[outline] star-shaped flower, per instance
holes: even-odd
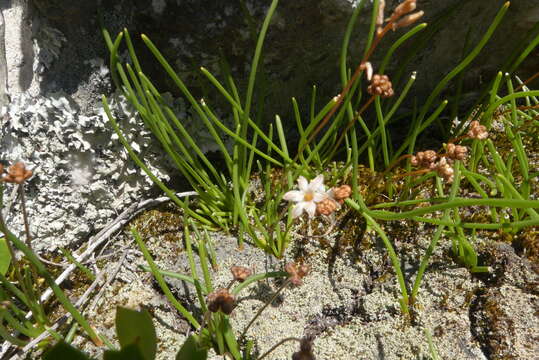
[[[327,193],[325,192],[324,179],[323,175],[319,175],[309,182],[302,176],[299,176],[297,181],[299,190],[292,190],[286,193],[283,197],[284,200],[295,202],[297,203],[292,210],[292,217],[295,218],[301,215],[305,209],[310,218],[315,217],[316,209],[316,204],[328,197]]]

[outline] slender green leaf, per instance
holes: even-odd
[[[12,257],[7,242],[5,238],[0,238],[0,274],[5,275],[7,272],[9,268],[11,261]]]

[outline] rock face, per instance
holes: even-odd
[[[99,28],[100,22],[114,35],[124,28],[130,29],[145,70],[163,91],[178,92],[138,39],[138,34],[146,33],[173,64],[196,96],[205,96],[212,87],[201,78],[199,67],[203,65],[218,76],[220,60],[226,59],[243,94],[258,30],[270,1],[155,0],[151,1],[14,0],[0,3],[5,22],[5,54],[0,54],[0,81],[0,97],[4,83],[11,101],[2,111],[7,116],[3,119],[0,158],[8,161],[23,160],[36,169],[29,201],[35,236],[46,248],[52,242],[64,245],[78,241],[96,229],[114,212],[147,193],[151,185],[130,162],[103,117],[100,95],[113,93],[108,71],[108,54]],[[297,0],[281,1],[274,16],[264,47],[263,75],[264,117],[268,122],[278,112],[286,122],[292,110],[290,98],[296,96],[303,114],[307,113],[312,85],[317,84],[318,105],[340,92],[338,62],[343,34],[356,0]],[[414,47],[407,44],[396,52],[387,72],[391,77],[400,65],[405,64],[404,76],[417,69],[418,74],[412,95],[423,99],[480,39],[503,2],[487,0],[461,0],[435,1],[419,0],[417,6],[426,12],[424,19],[435,31],[425,39],[425,44],[408,63],[404,60]],[[463,77],[465,99],[472,99],[480,83],[487,83],[520,41],[538,29],[539,9],[536,1],[514,0],[500,28]],[[140,121],[127,106],[117,115],[129,124],[131,141],[149,156],[149,162],[166,180],[168,169],[150,135],[138,128]],[[370,20],[371,2],[365,1],[349,51],[349,63],[355,67],[362,53]],[[539,61],[535,49],[516,73],[524,79],[536,69]],[[372,58],[375,70],[392,41],[404,33],[398,32],[386,38]],[[180,103],[177,108],[188,120],[192,118],[188,107]],[[387,1],[386,14],[395,7],[397,1]],[[451,87],[442,95],[449,98],[454,92]],[[11,221],[17,225],[20,216],[12,214]],[[66,230],[58,221],[70,223]]]
[[[539,351],[536,332],[539,327],[539,319],[537,315],[539,308],[537,284],[539,280],[539,274],[528,259],[519,257],[509,244],[499,243],[492,243],[486,250],[488,262],[493,268],[493,275],[488,288],[478,292],[470,310],[472,331],[479,342],[484,353],[491,359],[521,359],[534,358]]]
[[[104,2],[99,7],[97,1],[33,0],[33,15],[49,26],[60,31],[66,39],[59,52],[62,60],[52,63],[40,85],[43,90],[60,88],[70,94],[79,91],[95,70],[85,61],[96,57],[107,58],[103,41],[99,32],[98,10],[102,13],[104,24],[113,34],[126,27],[137,40],[139,32],[147,34],[168,58],[195,92],[201,95],[205,89],[200,86],[198,69],[201,65],[219,74],[219,61],[224,58],[229,62],[241,88],[245,83],[258,30],[270,1],[229,1],[223,2],[182,0],[126,1]],[[275,113],[291,114],[290,98],[309,99],[311,86],[315,84],[319,87],[320,100],[339,93],[338,63],[343,35],[355,1],[347,0],[283,1],[279,4],[264,47],[267,90],[267,118],[272,119]],[[433,32],[406,66],[405,74],[417,70],[418,76],[413,90],[420,98],[430,93],[439,80],[453,68],[480,40],[503,3],[486,0],[463,1],[453,0],[443,2],[420,0],[417,7],[425,11],[424,21],[431,25],[423,33]],[[465,90],[472,91],[482,82],[487,82],[515,52],[516,48],[539,20],[537,2],[517,0],[512,2],[503,23],[464,77]],[[370,21],[371,2],[366,0],[349,50],[351,66],[356,66],[362,54]],[[164,89],[175,90],[141,44],[136,42],[144,60],[144,68],[156,79],[160,78]],[[413,48],[405,46],[397,52],[387,73],[391,76]],[[383,41],[374,58],[375,67],[395,39],[405,32],[399,31]],[[516,74],[524,79],[537,68],[538,60],[531,57]],[[398,1],[387,1],[386,14],[390,13]],[[507,65],[503,70],[512,70]],[[99,93],[105,89],[95,89]]]

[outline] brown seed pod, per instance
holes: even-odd
[[[392,88],[392,84],[387,75],[374,74],[372,78],[371,83],[367,88],[367,92],[371,95],[376,95],[380,96],[384,98],[390,97],[394,95],[394,92]]]
[[[487,128],[483,125],[479,125],[481,124],[477,121],[475,120],[470,123],[470,127],[468,131],[467,136],[474,139],[483,140],[487,138],[489,134],[488,133]]]
[[[11,183],[21,184],[33,175],[32,171],[25,168],[25,164],[21,162],[17,162],[17,163],[13,165],[8,168],[7,175],[3,177],[3,181]]]
[[[447,145],[447,153],[449,157],[450,158],[454,160],[463,160],[466,158],[468,149],[464,146],[458,145],[452,144],[454,143],[450,143],[448,144]]]
[[[241,266],[232,266],[230,269],[235,281],[242,282],[244,282],[248,277],[252,275],[252,273],[251,269]]]
[[[285,270],[289,275],[290,282],[295,285],[298,286],[302,284],[302,278],[306,276],[309,272],[311,268],[308,264],[303,264],[298,266],[292,262],[285,264]]]
[[[334,212],[337,208],[338,207],[337,203],[333,200],[329,198],[327,198],[316,204],[316,214],[328,216]]]
[[[216,312],[220,310],[225,314],[229,315],[233,311],[235,304],[235,299],[233,295],[229,293],[228,289],[224,288],[221,288],[209,294],[207,298],[208,304],[208,309],[212,312]]]

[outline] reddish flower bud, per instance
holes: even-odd
[[[392,16],[396,18],[398,18],[415,10],[416,8],[416,0],[406,0],[406,1],[398,5],[395,9]]]
[[[252,272],[249,268],[241,266],[231,266],[230,270],[235,280],[241,283],[242,282],[252,274]]]
[[[290,282],[297,286],[301,285],[302,283],[302,278],[306,276],[309,272],[310,270],[310,266],[306,264],[300,265],[299,267],[295,264],[291,262],[285,265],[285,270],[289,275]]]
[[[458,145],[452,144],[454,143],[451,143],[447,144],[447,153],[449,157],[450,158],[454,160],[463,160],[466,158],[467,152],[467,148],[464,146]]]
[[[334,200],[330,198],[327,198],[316,204],[316,214],[322,215],[326,215],[327,216],[333,213],[338,207],[338,205],[335,200]]]
[[[212,312],[216,312],[220,310],[225,314],[228,315],[233,311],[235,304],[235,299],[233,295],[229,293],[228,289],[224,288],[221,288],[209,294],[207,298],[208,304],[208,309]]]
[[[8,168],[8,174],[1,179],[6,182],[21,184],[26,180],[32,176],[32,171],[26,169],[24,163],[18,162]]]
[[[480,124],[479,122],[474,120],[470,123],[470,127],[467,136],[474,139],[483,140],[487,138],[488,136],[488,132],[485,126]]]
[[[424,15],[424,11],[418,11],[418,12],[411,14],[408,15],[403,18],[392,25],[392,30],[394,31],[400,28],[406,27],[414,23],[418,20]]]
[[[384,98],[390,97],[394,95],[391,81],[389,81],[389,77],[386,75],[375,74],[372,78],[371,83],[367,88],[367,92],[372,95],[378,95]]]

